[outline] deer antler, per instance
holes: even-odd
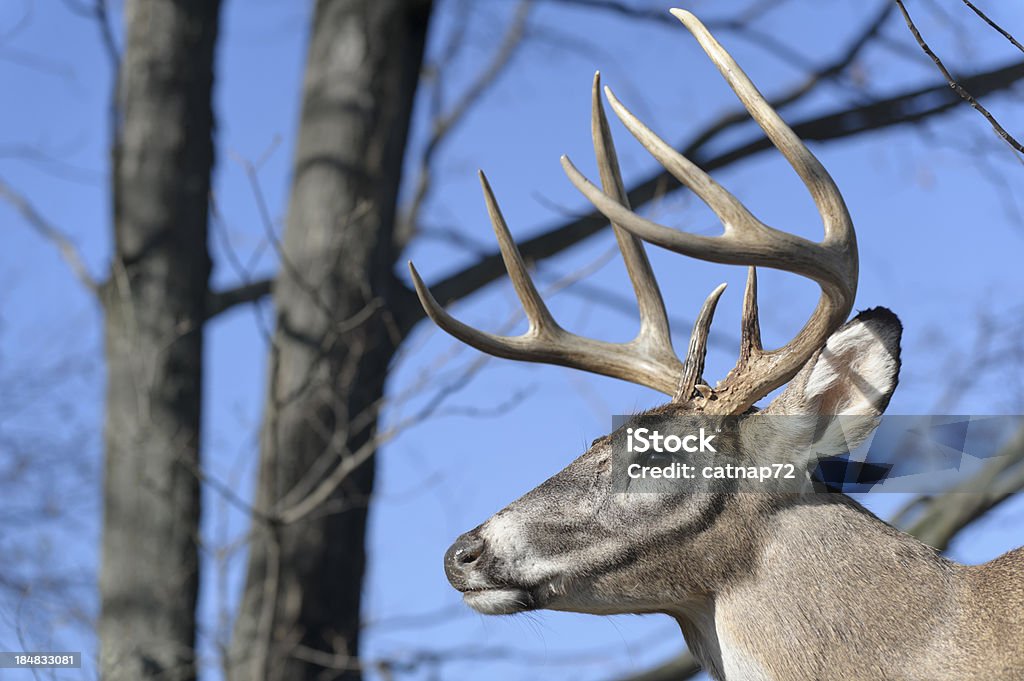
[[[639,333],[631,342],[618,344],[589,339],[567,332],[556,323],[532,282],[487,182],[481,172],[485,198],[507,270],[529,320],[529,331],[518,337],[499,336],[476,330],[454,319],[436,302],[410,262],[410,268],[417,293],[428,315],[445,331],[475,348],[499,357],[557,364],[618,378],[653,388],[697,409],[720,414],[741,414],[770,391],[788,381],[846,319],[852,307],[857,281],[857,251],[853,225],[840,193],[828,173],[766,101],[739,66],[693,15],[680,9],[671,12],[692,32],[754,119],[791,164],[810,191],[824,222],[825,237],[820,244],[771,228],[752,215],[739,200],[646,127],[606,88],[610,105],[626,127],[663,166],[710,207],[723,222],[723,234],[714,238],[680,232],[639,217],[630,209],[599,93],[599,77],[595,75],[592,99],[592,131],[603,190],[590,183],[564,155],[561,162],[570,180],[611,222],[639,303],[641,324]],[[726,285],[721,285],[708,296],[694,325],[685,363],[673,351],[664,303],[640,239],[688,256],[712,262],[750,266],[744,301],[740,356],[735,368],[712,390],[702,380],[708,335],[716,304]],[[822,293],[814,313],[795,338],[779,349],[766,351],[761,346],[757,307],[755,266],[769,267],[809,277],[820,285]]]
[[[459,340],[486,353],[505,358],[562,365],[617,378],[649,387],[669,395],[674,394],[683,365],[673,350],[664,301],[640,240],[613,224],[613,228],[637,298],[640,314],[640,329],[637,336],[629,343],[613,343],[586,338],[566,331],[556,322],[534,286],[522,257],[511,236],[486,177],[481,172],[480,177],[489,214],[506,268],[529,321],[528,331],[519,337],[498,336],[469,327],[448,314],[436,301],[410,261],[410,270],[419,299],[429,317],[441,328]],[[628,205],[611,135],[600,100],[600,77],[596,73],[593,84],[592,132],[603,186],[608,193],[601,196]]]
[[[634,136],[673,176],[693,191],[721,220],[725,229],[719,237],[708,237],[677,231],[642,218],[604,194],[590,182],[563,156],[562,164],[570,180],[605,216],[636,237],[681,254],[711,262],[751,265],[745,294],[739,362],[712,391],[693,396],[692,371],[681,383],[677,400],[698,399],[703,410],[726,414],[742,413],[773,389],[789,381],[849,315],[856,292],[858,266],[856,240],[852,222],[841,195],[827,171],[771,107],[742,70],[697,18],[688,12],[675,9],[671,12],[691,31],[750,114],[793,167],[808,188],[823,219],[825,236],[819,244],[767,226],[750,213],[736,197],[647,128],[606,87],[605,92],[615,113]],[[795,338],[777,350],[765,351],[761,346],[756,297],[756,266],[770,267],[811,278],[821,286],[821,297],[811,317]],[[698,334],[699,327],[711,325],[710,314],[698,319],[687,364],[702,365],[706,347],[706,330]]]

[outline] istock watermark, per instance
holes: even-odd
[[[684,435],[680,436],[676,434],[662,435],[659,431],[646,428],[627,428],[627,450],[632,453],[642,453],[650,451],[655,451],[669,453],[676,453],[683,451],[690,453],[701,452],[717,453],[712,443],[716,435],[706,433],[705,428],[701,427],[697,434]]]
[[[954,490],[960,493],[984,493],[999,470],[1024,460],[1024,416],[939,415],[866,417],[832,416],[797,416],[754,413],[736,417],[684,416],[652,412],[613,418],[612,459],[613,488],[618,492],[658,493],[729,492],[776,492],[841,491],[849,493],[888,492],[923,494],[936,494]]]
[[[780,463],[758,466],[743,466],[730,463],[700,466],[683,463],[673,463],[665,466],[647,465],[633,462],[627,465],[627,476],[632,479],[643,479],[694,480],[698,479],[713,480],[751,480],[764,483],[770,480],[798,480],[795,465],[788,463]]]

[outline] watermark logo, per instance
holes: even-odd
[[[663,435],[658,431],[643,427],[639,428],[631,428],[626,429],[627,437],[627,453],[644,453],[652,451],[673,454],[681,452],[694,453],[718,453],[712,443],[716,435],[712,434],[708,435],[704,427],[700,427],[697,433],[680,436],[675,434]]]
[[[780,415],[757,413],[733,417],[667,414],[656,410],[645,414],[613,417],[612,456],[613,488],[619,492],[689,493],[694,492],[781,492],[838,491],[850,493],[882,492],[936,494],[954,489],[960,492],[984,492],[997,474],[1018,462],[1024,445],[1024,416],[893,415],[880,417],[812,415]]]

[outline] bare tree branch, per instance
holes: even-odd
[[[256,302],[271,294],[273,289],[273,280],[269,278],[249,282],[233,288],[211,292],[207,302],[207,320],[211,319],[237,306]]]
[[[120,138],[121,120],[120,98],[119,91],[120,86],[121,50],[117,44],[114,31],[114,24],[110,14],[110,0],[93,0],[81,3],[77,0],[62,0],[64,5],[73,13],[95,23],[105,55],[110,63],[111,75],[113,86],[108,107],[108,128],[112,144],[116,144]]]
[[[678,26],[678,22],[661,6],[654,8],[637,7],[615,0],[547,0],[554,4],[562,4],[568,6],[575,6],[588,10],[598,10],[613,13],[632,20],[639,20],[667,26]],[[719,28],[718,24],[706,22],[710,28]]]
[[[700,672],[702,668],[690,652],[686,651],[651,669],[624,677],[618,677],[615,681],[681,681],[691,678]]]
[[[26,197],[0,178],[0,198],[10,204],[36,232],[55,246],[73,274],[86,289],[95,294],[99,292],[101,284],[90,272],[79,250],[70,237],[46,219]]]
[[[942,495],[916,500],[910,503],[924,506],[924,511],[906,530],[929,545],[941,551],[946,550],[952,540],[959,532],[1013,495],[1024,489],[1024,429],[1020,429],[1014,437],[979,473]],[[984,489],[985,493],[978,493],[978,489]]]
[[[1018,152],[1024,154],[1024,146],[1005,130],[994,117],[964,86],[953,77],[944,64],[923,38],[913,21],[902,0],[895,0],[902,14],[907,25],[920,47],[935,64],[938,69],[946,79],[950,88],[966,101],[987,120],[997,135],[1009,145]]]
[[[109,9],[109,0],[91,0],[91,2],[79,4],[78,0],[63,0],[63,4],[72,12],[82,17],[96,21],[105,52],[113,67],[115,74],[119,67],[121,55],[114,36],[114,31]]]
[[[441,65],[435,69],[434,100],[435,113],[428,138],[419,161],[418,175],[413,196],[396,231],[396,250],[400,251],[415,234],[423,204],[429,195],[433,181],[431,166],[437,151],[445,140],[490,87],[494,85],[511,62],[523,41],[533,0],[520,0],[510,25],[491,59],[453,104],[447,112],[442,112],[441,96],[442,92],[440,77]]]
[[[768,0],[750,8],[738,18],[711,19],[703,22],[709,29],[718,32],[731,32],[766,51],[785,63],[800,69],[808,69],[808,59],[801,54],[784,41],[777,38],[770,32],[760,31],[751,26],[752,22],[772,6],[782,4],[774,0]],[[664,27],[677,28],[680,23],[668,13],[662,5],[652,8],[630,5],[616,0],[548,0],[549,3],[580,7],[582,9],[604,11],[636,21],[646,22]]]
[[[679,23],[666,9],[669,5],[657,4],[653,7],[635,6],[616,0],[546,0],[551,4],[559,4],[584,10],[595,10],[610,13],[635,21],[642,21],[671,28],[678,28]],[[737,19],[710,19],[703,22],[711,31],[734,31],[741,30],[758,17],[772,4],[781,4],[774,0],[769,0],[760,7],[751,7]]]
[[[1007,31],[995,22],[986,14],[968,0],[962,0],[963,3],[992,28],[998,32],[1020,51],[1024,52],[1024,46],[1018,41]]]
[[[30,164],[51,176],[82,185],[98,186],[103,183],[105,176],[103,172],[91,169],[68,161],[61,157],[64,152],[26,144],[15,143],[0,146],[0,159],[12,159]]]

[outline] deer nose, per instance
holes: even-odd
[[[463,591],[467,586],[467,574],[473,567],[478,558],[482,555],[485,547],[485,542],[474,530],[460,536],[448,549],[444,558],[444,565],[446,574],[453,587]]]

